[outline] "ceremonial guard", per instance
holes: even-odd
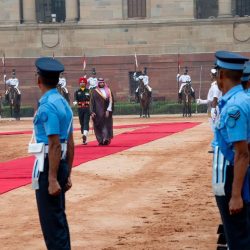
[[[214,131],[216,122],[219,117],[218,99],[222,96],[222,94],[218,87],[216,79],[216,75],[217,73],[216,69],[212,68],[211,71],[210,75],[212,83],[211,82],[211,86],[208,92],[207,98],[206,100],[198,99],[196,100],[197,104],[207,104],[208,106],[208,113],[210,117],[209,121],[210,121],[211,126],[213,133]],[[216,140],[215,137],[211,144],[212,148],[212,150],[208,152],[210,153],[212,153],[214,152],[214,148],[216,144]]]
[[[250,93],[250,62],[246,62],[244,66],[243,75],[241,79],[242,84],[244,88],[248,93],[249,95]]]
[[[223,95],[219,102],[220,117],[218,121],[215,129],[217,144],[215,148],[213,164],[213,189],[223,224],[227,243],[230,250],[249,250],[250,244],[250,181],[249,160],[248,143],[250,140],[250,98],[243,89],[241,82],[244,64],[249,59],[236,53],[224,51],[219,51],[215,53],[217,69],[217,84]]]
[[[63,71],[60,75],[59,79],[58,86],[57,85],[58,90],[62,95],[68,102],[69,103],[70,103],[69,94],[68,90],[66,86],[67,85],[66,78],[64,76]]]
[[[66,83],[66,78],[64,76],[63,71],[60,75],[58,84],[63,88],[66,88],[67,82]]]
[[[87,79],[87,83],[89,84],[88,89],[89,87],[90,91],[96,88],[98,84],[98,80],[96,76],[96,72],[94,67],[92,70],[92,76]]]
[[[178,95],[179,99],[179,102],[181,102],[182,96],[182,88],[188,83],[192,84],[191,78],[189,74],[188,76],[188,70],[186,66],[184,72],[184,74],[183,75],[177,74],[177,81],[181,84],[180,87]],[[195,100],[195,93],[193,87],[191,87],[192,91],[192,96]]]
[[[67,102],[59,93],[56,88],[59,80],[59,74],[64,70],[64,66],[54,58],[38,58],[35,63],[38,75],[38,86],[42,94],[37,112],[34,117],[34,135],[35,143],[29,143],[29,152],[34,154],[36,158],[33,170],[32,179],[32,185],[36,192],[36,198],[41,226],[45,242],[48,250],[71,250],[69,229],[65,212],[65,192],[72,187],[70,176],[74,153],[73,130],[72,124],[73,120],[72,110]]]
[[[87,144],[87,140],[89,129],[90,111],[89,107],[90,103],[90,93],[88,88],[86,88],[87,83],[87,79],[85,77],[81,77],[79,80],[79,83],[80,87],[75,93],[75,98],[74,105],[77,105],[78,109],[78,113],[81,129],[82,137],[82,141],[85,146]]]
[[[8,95],[10,90],[11,89],[9,89],[10,87],[14,87],[18,95],[21,95],[21,93],[18,87],[19,85],[19,81],[17,77],[16,78],[16,73],[14,68],[12,72],[12,77],[7,80],[6,81],[6,85],[9,87],[8,89],[7,90],[5,94]]]
[[[99,145],[109,145],[113,136],[113,120],[112,115],[114,107],[114,102],[112,93],[110,89],[105,83],[103,78],[99,78],[98,81],[98,87],[93,90],[91,95],[90,104],[90,108],[91,116],[93,120],[94,130]]]
[[[139,85],[141,80],[144,84],[144,85],[148,90],[150,94],[150,98],[152,94],[152,89],[149,85],[149,78],[147,74],[147,69],[145,66],[144,70],[140,71],[142,72],[138,77],[137,72],[134,72],[134,73],[133,77],[134,81],[139,82],[138,86],[135,92],[137,102],[139,102]]]

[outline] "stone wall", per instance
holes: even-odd
[[[113,90],[116,101],[127,101],[134,98],[130,94],[129,76],[129,72],[134,72],[135,68],[134,61],[134,56],[105,56],[103,57],[87,57],[87,64],[86,73],[90,75],[92,68],[95,67],[98,77],[103,77]],[[166,55],[152,56],[144,55],[142,56],[138,55],[139,69],[142,67],[147,67],[150,80],[150,85],[153,89],[153,95],[154,99],[177,100],[178,86],[176,80],[176,76],[178,69],[177,62],[178,58],[177,55]],[[21,58],[6,58],[6,70],[8,78],[11,76],[12,69],[16,68],[16,74],[20,81],[20,88],[22,92],[22,103],[25,105],[31,105],[35,107],[40,96],[40,92],[36,83],[36,70],[34,66],[35,58],[19,59]],[[196,93],[196,97],[200,96],[205,99],[210,85],[210,70],[214,62],[214,54],[210,53],[204,53],[200,54],[180,54],[179,56],[181,63],[181,73],[186,65],[189,69],[189,73],[192,78],[192,83]],[[65,65],[65,75],[72,102],[74,92],[78,87],[78,81],[79,77],[83,76],[82,65],[82,57],[63,57],[58,59]],[[3,92],[4,88],[2,71],[0,77],[0,91]],[[243,53],[247,56],[250,56],[250,53]]]
[[[36,57],[43,56],[59,56],[66,65],[66,73],[68,77],[70,90],[72,94],[77,85],[78,79],[81,74],[81,67],[83,53],[88,57],[88,71],[94,66],[100,74],[108,80],[115,91],[116,98],[120,100],[129,99],[128,71],[134,71],[134,54],[136,50],[140,64],[148,67],[154,94],[159,97],[163,96],[167,99],[175,99],[177,92],[176,80],[177,54],[185,55],[185,63],[190,67],[194,85],[200,82],[200,65],[203,65],[202,77],[207,84],[209,68],[213,63],[213,52],[219,49],[244,52],[248,52],[250,47],[250,17],[239,18],[231,16],[231,0],[219,0],[219,18],[198,20],[194,18],[194,1],[188,0],[147,0],[147,19],[127,19],[127,0],[80,0],[80,21],[76,23],[77,13],[77,0],[66,0],[66,23],[37,24],[35,20],[35,0],[23,0],[23,23],[20,25],[19,0],[2,0],[0,4],[0,57],[5,53],[7,60],[7,68],[9,73],[15,67],[20,80],[23,93],[23,103],[33,104],[38,97],[37,91],[33,84],[36,80],[33,64]],[[207,87],[202,88],[202,93],[204,97],[209,86],[205,84]],[[0,80],[2,70],[0,65]],[[0,83],[2,90],[4,85]]]

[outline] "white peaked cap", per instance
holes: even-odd
[[[212,70],[211,68],[211,73],[214,74],[216,74],[217,70],[213,68]]]

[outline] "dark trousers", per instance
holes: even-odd
[[[70,241],[70,236],[69,229],[65,212],[65,195],[64,188],[67,182],[69,171],[68,166],[65,160],[61,160],[58,172],[58,180],[62,190],[59,196],[53,196],[49,195],[48,190],[48,171],[49,167],[48,160],[46,157],[45,162],[45,167],[44,172],[40,172],[39,183],[39,188],[36,192],[36,197],[39,215],[41,227],[46,245],[48,250],[71,250]]]
[[[225,196],[215,196],[216,200],[220,213],[224,228],[226,238],[229,250],[250,250],[250,204],[244,203],[243,210],[239,213],[235,215],[229,215],[229,203],[231,196],[233,177],[233,168],[231,166],[227,168],[225,188]]]
[[[90,112],[89,108],[78,108],[78,113],[81,129],[81,131],[82,135],[84,130],[90,131],[89,130],[89,124],[90,116]]]

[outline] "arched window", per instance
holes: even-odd
[[[65,0],[36,0],[36,18],[38,23],[43,23],[60,22],[64,22],[65,20],[66,15],[65,6]]]
[[[146,0],[128,0],[128,18],[133,18],[137,17],[142,18],[146,17]]]
[[[195,0],[195,18],[200,19],[206,19],[212,17],[217,17],[218,15],[218,0]]]

